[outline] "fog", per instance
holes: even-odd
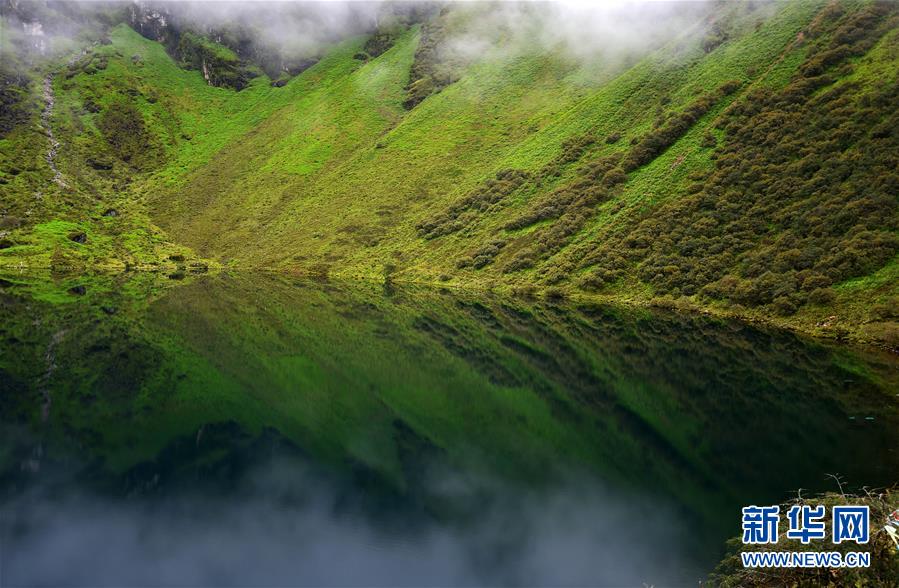
[[[645,2],[610,1],[605,2],[514,2],[455,4],[456,9],[477,13],[468,22],[465,30],[451,37],[452,48],[475,55],[514,56],[526,51],[548,52],[556,51],[581,60],[619,60],[642,54],[676,39],[683,39],[701,35],[707,26],[711,3],[699,1]]]
[[[159,24],[200,31],[215,38],[230,30],[257,46],[289,57],[306,56],[324,51],[329,42],[398,24],[422,23],[442,10],[463,13],[464,25],[443,40],[447,50],[464,58],[508,57],[524,50],[561,51],[580,59],[616,59],[640,53],[680,37],[703,34],[713,3],[702,1],[512,2],[427,2],[347,1],[325,2],[247,0],[242,1],[194,0],[189,2],[170,0],[119,2],[88,0],[43,3],[32,0],[0,0],[6,17],[13,23],[11,31],[32,40],[19,46],[71,49],[65,40],[96,32],[91,20],[110,21],[109,6],[116,6],[129,20],[151,28]]]
[[[405,22],[420,20],[443,9],[471,13],[464,30],[452,37],[455,44],[468,45],[473,54],[488,46],[515,48],[525,44],[545,50],[561,48],[579,57],[638,51],[688,32],[700,31],[710,3],[694,0],[664,2],[652,1],[562,2],[391,2],[387,1],[275,2],[260,0],[221,2],[216,0],[187,2],[170,0],[146,5],[158,4],[192,25],[209,29],[232,26],[236,23],[252,26],[266,41],[284,45],[302,41],[314,43],[371,30],[378,26],[388,26],[395,21]]]
[[[580,58],[614,57],[641,52],[684,34],[702,33],[711,3],[694,0],[664,2],[652,1],[562,2],[451,2],[368,1],[332,2],[270,2],[265,0],[186,2],[171,1],[158,4],[192,25],[211,30],[240,23],[252,27],[265,42],[281,46],[312,46],[398,22],[404,23],[420,21],[441,11],[456,11],[468,15],[461,30],[455,31],[447,41],[449,50],[475,56],[515,54],[522,50],[561,50]]]
[[[446,473],[431,477],[423,488],[393,500],[373,500],[372,494],[316,469],[281,460],[255,466],[226,488],[181,486],[179,490],[116,498],[85,490],[72,480],[52,485],[32,483],[29,490],[3,506],[1,585],[192,585],[623,585],[695,583],[703,575],[684,551],[689,543],[684,520],[651,499],[611,491],[592,481],[570,479],[539,490],[495,480]]]

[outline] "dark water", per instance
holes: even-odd
[[[0,283],[0,501],[0,585],[641,585],[696,585],[723,555],[725,539],[738,534],[741,505],[777,503],[796,494],[836,489],[833,473],[850,489],[899,482],[899,361],[892,355],[804,340],[795,336],[697,316],[532,302],[444,292],[317,283],[255,275],[191,278],[179,283],[144,275],[32,280],[10,275]]]

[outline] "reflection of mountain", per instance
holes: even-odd
[[[621,487],[666,497],[681,505],[718,539],[731,534],[740,504],[778,501],[793,489],[830,487],[823,474],[841,472],[852,485],[892,483],[899,468],[897,410],[885,390],[895,383],[895,360],[704,318],[598,308],[562,308],[544,304],[429,291],[357,289],[256,275],[202,278],[144,303],[154,285],[88,285],[86,294],[23,295],[22,289],[6,287],[2,308],[2,407],[7,431],[24,426],[43,441],[43,460],[87,459],[99,475],[125,476],[125,488],[142,489],[152,480],[174,484],[230,470],[238,460],[250,461],[272,434],[307,457],[378,491],[429,502],[423,481],[431,468],[492,475],[540,486],[566,472],[592,472]],[[8,442],[2,464],[8,481],[33,449],[17,432],[18,445]],[[52,401],[46,426],[41,424],[41,386],[48,388]],[[54,369],[48,377],[47,352],[53,342]]]

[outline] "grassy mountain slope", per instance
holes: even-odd
[[[808,2],[716,5],[675,38],[618,59],[575,59],[560,51],[515,43],[498,30],[492,46],[515,48],[436,65],[452,72],[449,84],[408,109],[410,73],[425,70],[432,55],[420,49],[437,37],[464,33],[491,9],[480,6],[443,11],[422,24],[404,28],[376,58],[358,59],[367,37],[347,39],[281,88],[258,76],[242,91],[207,86],[200,72],[181,69],[161,47],[121,25],[110,32],[111,44],[96,46],[52,78],[58,104],[49,120],[60,143],[59,167],[67,187],[54,185],[36,132],[15,131],[1,141],[7,166],[28,156],[31,176],[9,176],[14,214],[21,218],[0,255],[2,264],[70,262],[75,258],[190,259],[190,251],[170,252],[162,233],[198,255],[237,267],[258,267],[380,279],[439,281],[466,287],[554,289],[561,293],[710,308],[722,312],[769,317],[810,330],[890,341],[896,340],[897,265],[896,134],[897,9],[891,2]],[[38,185],[59,205],[26,217],[23,203]],[[102,215],[111,208],[130,213],[112,221]],[[88,233],[87,243],[71,243],[72,231]]]

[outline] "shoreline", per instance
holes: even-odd
[[[182,278],[235,272],[262,273],[271,275],[374,285],[389,285],[423,287],[431,289],[445,289],[461,292],[487,294],[525,300],[543,300],[561,303],[594,304],[635,309],[659,309],[726,320],[734,320],[745,324],[776,329],[818,340],[874,348],[899,357],[899,348],[885,340],[864,335],[861,331],[862,323],[842,323],[835,329],[817,324],[810,327],[794,319],[776,317],[761,313],[743,312],[700,304],[688,299],[635,298],[612,294],[597,294],[564,290],[556,287],[532,287],[525,293],[516,284],[496,283],[491,286],[396,276],[385,277],[372,274],[339,272],[328,274],[296,268],[280,269],[268,267],[230,267],[211,260],[197,259],[184,263],[165,262],[161,264],[125,267],[120,265],[94,266],[87,272],[85,267],[64,267],[0,265],[0,277],[11,272],[36,277],[40,274],[57,277],[129,274],[181,274],[181,278],[173,279],[173,287]]]

